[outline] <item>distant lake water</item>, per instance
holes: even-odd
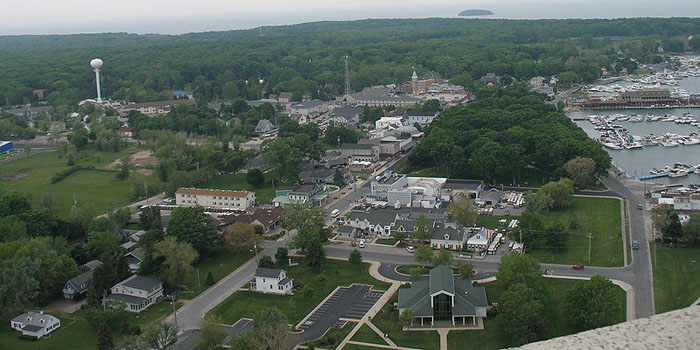
[[[672,166],[676,162],[688,163],[695,166],[700,165],[700,144],[697,145],[680,145],[676,147],[650,146],[635,150],[616,150],[606,149],[612,158],[614,164],[626,171],[630,175],[637,177],[649,174],[650,169]],[[686,124],[682,125],[671,122],[639,122],[635,123],[615,121],[628,130],[630,134],[640,136],[651,134],[658,135],[665,133],[672,133],[686,135],[693,133],[700,134],[700,128]],[[692,109],[664,109],[642,110],[589,110],[570,112],[570,116],[585,117],[592,115],[632,114],[645,115],[673,115],[680,116],[688,112],[700,121],[700,109],[694,108]],[[700,174],[689,174],[688,176],[679,178],[659,178],[646,181],[665,184],[683,184],[700,183]],[[685,78],[679,82],[679,87],[691,91],[700,91],[700,77]],[[599,133],[589,121],[575,121],[590,137],[598,139]]]

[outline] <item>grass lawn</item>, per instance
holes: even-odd
[[[374,347],[370,347],[362,345],[348,344],[342,348],[344,349],[342,350],[360,350],[375,349],[380,350],[378,349],[383,349],[385,348]]]
[[[362,325],[360,329],[356,333],[351,340],[355,341],[375,344],[388,345],[382,338],[367,325]]]
[[[500,349],[515,346],[499,329],[496,319],[484,319],[484,330],[474,331],[455,331],[448,333],[448,349]],[[568,323],[563,308],[567,291],[581,281],[546,278],[545,282],[549,290],[548,300],[545,304],[545,315],[548,320],[550,338],[576,333],[577,329]],[[626,294],[619,286],[616,290],[616,301],[621,305],[615,318],[617,323],[624,322],[626,318]],[[489,302],[497,301],[504,290],[497,281],[481,285],[486,288],[487,296]]]
[[[314,291],[313,296],[305,299],[300,292],[290,296],[275,295],[244,291],[239,291],[233,294],[206,315],[215,321],[231,325],[242,317],[254,318],[259,311],[265,308],[276,307],[288,317],[288,322],[295,325],[322,301],[338,286],[348,286],[353,283],[374,285],[373,289],[385,290],[389,287],[388,283],[378,281],[371,277],[368,272],[369,264],[364,264],[360,267],[353,266],[348,261],[326,260],[320,268],[313,268],[306,265],[302,259],[299,265],[291,267],[284,267],[290,277],[294,278],[294,287],[310,286]],[[325,284],[318,280],[318,275],[325,275],[326,279]]]
[[[349,334],[356,324],[352,322],[348,322],[341,328],[332,328],[327,331],[322,338],[310,342],[303,345],[318,347],[326,349],[335,349],[345,337]]]
[[[152,183],[157,181],[156,176],[152,175],[147,177],[133,171],[126,181],[119,181],[115,179],[115,173],[85,170],[77,171],[66,178],[54,184],[50,182],[51,177],[63,170],[68,168],[65,158],[59,158],[58,152],[46,152],[27,158],[18,159],[2,165],[0,169],[0,178],[9,175],[17,175],[22,177],[7,181],[2,181],[1,185],[4,190],[30,194],[33,206],[40,206],[44,193],[51,193],[54,197],[54,209],[58,215],[65,218],[69,215],[74,196],[80,206],[95,211],[96,215],[107,211],[111,203],[116,207],[129,204],[134,191],[134,185],[145,180]],[[76,165],[103,168],[118,158],[135,151],[135,147],[131,149],[116,153],[100,152],[89,149],[81,152]],[[109,188],[109,196],[105,195],[105,188]]]
[[[84,310],[71,314],[56,312],[49,313],[61,319],[61,327],[55,331],[48,337],[37,340],[29,340],[20,338],[20,333],[7,327],[0,327],[0,349],[25,350],[61,350],[65,349],[78,350],[93,350],[97,348],[97,334],[93,327],[85,317]],[[157,304],[138,314],[128,314],[127,323],[134,325],[139,325],[142,329],[172,312],[171,303],[162,301]],[[115,343],[119,343],[120,335],[119,329],[112,329],[112,335]],[[176,309],[181,306],[182,302],[176,302]],[[3,324],[10,324],[7,319]]]
[[[700,248],[670,248],[659,245],[657,245],[653,263],[659,267],[654,270],[654,291],[656,311],[657,314],[690,306],[696,300],[700,297]]]
[[[246,182],[246,174],[240,173],[242,174],[223,174],[216,177],[209,182],[201,185],[199,187],[212,189],[231,190],[246,190],[255,192],[258,201],[262,203],[269,203],[275,196],[275,189],[272,188],[269,181],[265,181],[264,185],[259,188],[254,187]]]
[[[570,235],[565,247],[558,252],[548,247],[526,247],[527,251],[541,263],[574,264],[579,264],[597,266],[623,266],[623,249],[621,233],[620,201],[616,199],[602,198],[596,198],[574,197],[572,205],[568,208],[552,210],[545,216],[545,224],[563,223],[569,229]],[[590,233],[593,237],[591,244],[591,262],[588,264],[588,251],[589,241],[586,236]],[[570,229],[570,224],[573,220],[579,224],[577,229]]]
[[[484,227],[489,229],[506,228],[507,226],[500,225],[498,222],[499,220],[504,219],[508,220],[508,224],[512,219],[518,219],[518,217],[506,216],[498,216],[482,215],[477,216],[477,226]]]
[[[431,266],[425,267],[421,267],[423,266],[412,264],[414,265],[401,265],[397,266],[396,271],[401,274],[410,275],[410,270],[417,267],[421,268],[424,275],[429,275],[430,271],[432,268]],[[457,273],[457,269],[456,268],[452,268],[455,273]]]
[[[61,327],[53,332],[50,336],[39,340],[29,340],[20,338],[20,333],[14,330],[9,327],[9,320],[0,327],[0,349],[25,350],[61,350],[65,349],[78,350],[92,350],[96,348],[97,342],[97,336],[92,327],[86,319],[74,314],[67,314],[56,312],[50,313],[61,320]]]
[[[254,253],[249,251],[241,252],[234,252],[226,248],[220,248],[211,251],[208,255],[202,256],[198,262],[194,265],[194,269],[189,275],[185,277],[182,283],[188,287],[188,291],[179,294],[179,296],[185,299],[192,299],[208,288],[205,282],[209,272],[211,272],[216,282],[217,282],[230,273],[239,267],[254,256]],[[199,272],[199,286],[198,288],[197,269]]]
[[[392,246],[397,243],[398,240],[394,239],[379,239],[374,242],[377,244],[388,245]]]

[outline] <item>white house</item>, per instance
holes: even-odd
[[[279,269],[261,268],[257,268],[254,278],[250,283],[250,289],[259,292],[273,294],[292,294],[293,284],[293,279],[288,277],[285,270]]]
[[[38,312],[30,311],[18,316],[11,320],[11,328],[16,330],[22,332],[22,336],[34,338],[38,339],[52,332],[61,326],[59,319],[51,315]]]
[[[125,311],[135,313],[139,313],[158,301],[163,295],[162,281],[147,278],[136,275],[132,276],[115,285],[110,290],[110,294],[103,300],[103,304],[111,300],[121,302],[126,304]]]
[[[266,133],[271,131],[275,128],[274,126],[269,120],[265,119],[261,119],[258,123],[255,128],[255,132],[259,134]]]
[[[485,228],[480,228],[476,233],[476,234],[471,237],[467,240],[467,248],[471,250],[479,251],[483,250],[487,250],[489,245],[492,241],[495,236],[493,231],[489,230]]]
[[[380,119],[375,122],[375,128],[378,130],[389,128],[391,126],[400,126],[404,125],[403,122],[403,118],[401,117],[381,117]]]
[[[201,206],[207,208],[225,208],[246,210],[254,206],[256,201],[255,193],[247,191],[215,190],[209,189],[187,188],[180,188],[175,192],[176,202],[176,206],[186,206],[184,207]]]

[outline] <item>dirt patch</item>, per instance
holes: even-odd
[[[152,175],[154,172],[154,170],[150,169],[137,169],[136,172],[143,175],[148,176]]]
[[[158,166],[158,161],[157,157],[153,156],[152,151],[148,150],[144,150],[135,153],[131,155],[130,166],[140,167]],[[121,159],[117,159],[107,166],[106,169],[113,170],[117,168],[121,163]]]
[[[1,180],[4,181],[11,181],[15,180],[20,179],[29,175],[30,174],[7,174],[3,176]]]

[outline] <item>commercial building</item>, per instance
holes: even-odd
[[[327,200],[327,195],[325,185],[315,184],[305,184],[297,186],[281,189],[276,191],[276,196],[273,200],[273,204],[278,207],[282,207],[286,208],[296,204],[302,204],[309,207],[316,206],[320,206],[325,204]]]
[[[207,208],[229,209],[236,210],[246,210],[254,206],[256,202],[256,198],[255,193],[246,191],[219,190],[192,188],[180,188],[175,192],[176,202],[177,206],[189,207],[200,206]]]
[[[8,151],[12,149],[13,147],[13,142],[11,141],[0,141],[0,154]]]
[[[472,286],[470,281],[462,279],[454,275],[452,269],[442,266],[430,270],[429,278],[412,282],[410,288],[399,289],[398,308],[400,313],[411,308],[414,322],[420,322],[421,327],[427,323],[431,325],[440,320],[451,321],[453,326],[469,324],[476,325],[478,319],[486,318],[488,305],[485,288]]]

